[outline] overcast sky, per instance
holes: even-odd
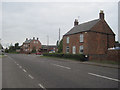
[[[18,42],[20,43],[20,45],[24,42],[26,38],[30,38],[29,39],[34,37],[37,38],[37,36],[42,44],[47,44],[47,34],[49,37],[49,44],[51,45],[55,45],[57,40],[58,40],[58,36],[59,28],[61,29],[61,39],[64,34],[70,30],[73,26],[74,19],[78,18],[79,15],[79,23],[81,23],[96,19],[100,18],[99,17],[99,12],[100,10],[104,10],[105,15],[105,19],[113,31],[116,35],[116,40],[118,40],[118,2],[3,2],[2,5],[2,36],[3,44],[5,47],[11,44]]]

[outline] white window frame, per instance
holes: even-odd
[[[84,35],[82,34],[80,34],[80,42],[83,42],[84,38]]]
[[[83,51],[81,53],[81,49],[82,50],[84,50],[84,46],[82,44],[79,48],[79,53],[82,54],[83,54]]]
[[[72,53],[75,54],[76,54],[76,46],[73,46],[72,49]]]
[[[67,46],[66,49],[66,53],[69,53],[69,46]]]
[[[69,37],[67,37],[66,43],[69,44]]]

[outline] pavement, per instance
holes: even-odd
[[[39,56],[33,55],[15,54],[7,54],[7,57],[3,57],[2,62],[2,87],[5,88],[41,88],[44,90],[48,89],[49,88],[118,88],[118,83],[119,85],[120,80],[118,77],[118,68],[111,68],[111,66],[106,67],[99,65],[92,64],[94,63],[80,62],[76,61],[53,58],[44,58]]]

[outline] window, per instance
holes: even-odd
[[[67,43],[69,43],[69,37],[67,37]]]
[[[75,54],[76,54],[76,48],[77,47],[73,46],[72,53]]]
[[[83,54],[83,45],[81,45],[79,50],[80,54]]]
[[[66,47],[66,53],[69,53],[69,47]]]
[[[83,34],[80,34],[80,42],[83,42],[83,36],[84,38]]]

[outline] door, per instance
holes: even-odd
[[[76,48],[77,47],[73,46],[72,51],[73,54],[76,54]]]

